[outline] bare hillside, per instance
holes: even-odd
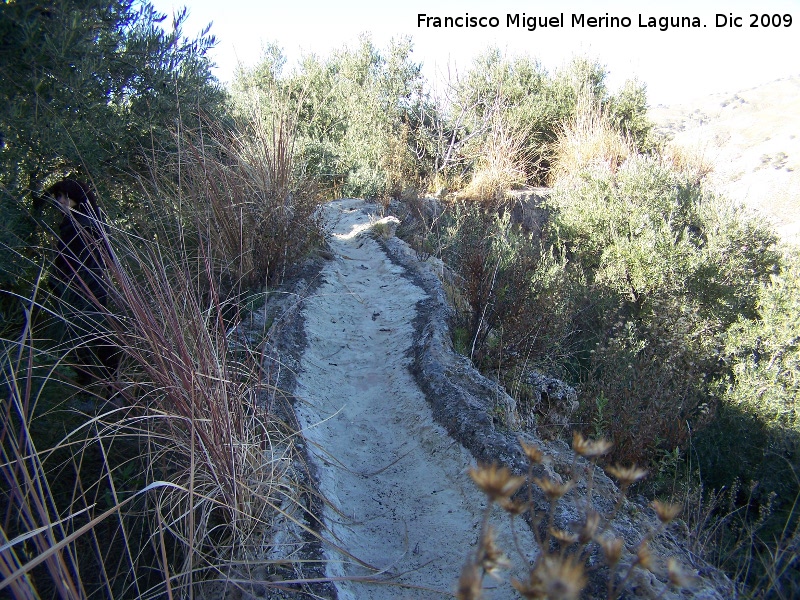
[[[668,134],[676,145],[698,154],[715,168],[709,179],[715,189],[734,200],[743,203],[768,219],[785,241],[800,245],[800,75],[735,93],[707,96],[685,104],[651,109],[650,116],[660,130]]]

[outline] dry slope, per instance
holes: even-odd
[[[800,244],[800,75],[735,93],[709,96],[683,105],[651,108],[650,116],[660,129],[672,137],[675,144],[700,157],[715,169],[710,176],[711,183],[719,191],[736,202],[743,203],[768,219],[775,227],[781,238],[790,243]]]

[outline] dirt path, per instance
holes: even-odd
[[[334,258],[321,273],[325,281],[313,298],[307,300],[304,315],[307,346],[302,356],[296,390],[298,415],[309,443],[323,493],[332,504],[324,513],[328,536],[347,552],[326,548],[328,577],[360,577],[375,573],[363,564],[379,569],[381,578],[403,586],[349,581],[336,583],[340,599],[440,598],[453,593],[461,567],[477,541],[484,502],[465,471],[474,462],[469,454],[435,422],[424,396],[408,370],[416,305],[426,294],[403,275],[403,269],[392,263],[368,232],[375,207],[360,200],[341,200],[326,206],[333,229],[330,243]],[[501,587],[487,593],[489,598],[514,598],[511,588]],[[511,550],[510,532],[500,530],[500,546]]]

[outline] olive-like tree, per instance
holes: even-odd
[[[192,40],[181,34],[187,11],[176,14],[170,26],[165,26],[167,16],[158,13],[149,2],[138,0],[56,0],[42,4],[33,0],[0,1],[0,286],[4,291],[26,295],[35,266],[36,225],[29,213],[35,197],[52,181],[76,170],[91,178],[108,205],[122,200],[136,176],[147,172],[151,160],[169,149],[175,138],[169,131],[196,121],[198,112],[219,114],[224,104],[224,92],[213,76],[207,52],[216,41],[207,28]],[[0,312],[6,321],[15,303],[7,297],[0,298]]]

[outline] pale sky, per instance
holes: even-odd
[[[332,49],[356,45],[359,33],[369,32],[376,46],[383,48],[392,37],[410,36],[414,44],[413,60],[423,64],[423,72],[429,80],[450,69],[466,70],[474,56],[493,44],[512,55],[527,54],[540,60],[547,70],[554,70],[577,54],[599,59],[609,72],[608,84],[613,90],[634,75],[647,84],[650,105],[678,102],[713,93],[735,92],[783,77],[800,75],[800,0],[680,0],[676,1],[628,0],[501,0],[491,3],[472,0],[327,1],[313,0],[154,0],[154,7],[171,16],[174,7],[187,6],[191,15],[184,33],[194,35],[205,25],[213,21],[211,32],[220,40],[210,57],[218,66],[215,73],[222,82],[230,81],[237,63],[251,66],[258,62],[265,42],[279,45],[292,63],[306,52],[326,56]],[[498,28],[427,28],[417,26],[420,12],[429,16],[449,16],[498,17]],[[564,13],[564,27],[531,30],[507,26],[507,15],[520,13],[530,16],[557,17]],[[630,27],[583,28],[571,26],[572,14],[591,16],[630,17]],[[702,27],[662,30],[639,26],[640,18],[646,24],[650,17],[699,17]],[[775,15],[777,20],[785,24],[784,15],[791,15],[791,27],[750,27],[752,13]],[[741,27],[717,27],[717,14],[741,18]]]

